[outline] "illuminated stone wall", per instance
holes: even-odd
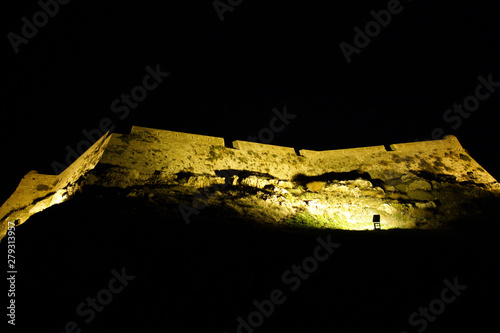
[[[134,127],[129,135],[113,134],[100,163],[134,169],[145,174],[157,172],[177,173],[182,171],[203,174],[213,174],[218,170],[233,169],[267,173],[277,178],[288,180],[298,174],[317,175],[329,172],[348,172],[356,170],[369,173],[371,177],[385,180],[392,179],[412,171],[425,171],[456,176],[458,181],[472,180],[481,183],[496,182],[462,147],[455,136],[448,136],[442,140],[396,144],[389,145],[393,151],[387,151],[384,146],[379,146],[322,151],[300,150],[298,156],[293,148],[242,141],[233,141],[233,148],[225,147],[223,138],[212,137],[138,127]]]
[[[324,172],[345,172],[356,170],[367,172],[374,178],[385,180],[396,178],[411,171],[425,171],[436,174],[443,174],[455,176],[458,181],[473,181],[477,183],[489,183],[497,181],[479,165],[463,148],[456,137],[448,135],[445,139],[432,141],[397,144],[392,144],[389,151],[383,146],[325,151],[317,152],[318,151],[301,150],[300,154],[314,161],[315,165]]]
[[[5,235],[7,227],[7,221],[13,222],[17,220],[20,224],[27,220],[30,216],[53,205],[64,201],[65,197],[71,194],[71,185],[90,170],[92,170],[99,161],[112,135],[106,134],[92,145],[91,147],[59,175],[45,175],[33,170],[24,176],[16,190],[0,208],[0,239]]]
[[[216,170],[245,170],[268,173],[278,178],[286,178],[290,177],[303,169],[303,158],[298,157],[293,148],[268,145],[242,141],[235,141],[232,148],[225,147],[223,139],[168,131],[161,131],[135,127],[129,135],[113,134],[109,144],[100,162],[102,164],[110,165],[138,170],[140,173],[149,174],[156,172],[172,173],[185,172],[214,175]]]
[[[129,134],[106,134],[65,170],[59,175],[40,175],[35,170],[27,174],[11,197],[0,208],[0,238],[5,234],[6,220],[18,220],[21,224],[31,215],[65,199],[76,182],[84,179],[87,183],[105,186],[118,186],[123,187],[146,184],[152,179],[152,175],[166,175],[187,172],[195,174],[215,175],[217,171],[226,170],[250,171],[267,174],[282,180],[289,180],[298,175],[315,176],[332,172],[338,173],[355,171],[368,173],[372,178],[386,181],[400,178],[411,171],[422,171],[455,176],[458,181],[472,181],[476,183],[493,184],[498,187],[495,179],[474,160],[462,147],[456,137],[448,136],[443,140],[397,144],[391,144],[388,151],[384,146],[379,146],[322,151],[300,150],[298,156],[294,148],[262,144],[243,141],[234,141],[231,148],[225,146],[223,138],[146,128],[134,126]],[[117,180],[101,179],[92,172],[96,166],[113,169],[121,175]]]

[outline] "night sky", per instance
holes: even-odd
[[[219,14],[212,0],[193,3],[186,1],[70,1],[44,22],[44,16],[35,14],[42,9],[36,1],[9,1],[1,2],[0,117],[0,145],[3,172],[0,176],[2,202],[13,192],[24,174],[33,169],[43,173],[53,173],[52,162],[64,162],[68,145],[74,149],[85,137],[82,131],[96,129],[106,117],[116,133],[128,133],[132,125],[222,137],[230,147],[233,140],[245,140],[267,127],[275,109],[296,115],[269,143],[302,149],[323,150],[406,142],[429,139],[436,128],[442,128],[442,133],[456,135],[472,156],[496,178],[500,180],[500,170],[495,161],[497,151],[500,97],[500,2],[491,0],[415,1],[279,1],[221,0]],[[165,73],[161,83],[146,81],[152,88],[142,100],[127,109],[120,98],[142,84],[148,68]],[[483,99],[467,119],[450,110],[447,122],[443,117],[454,104],[473,103],[480,77],[492,81],[489,92],[485,87],[478,89]],[[377,14],[387,23],[387,8],[393,12],[385,27],[371,23],[369,41],[358,35]],[[33,22],[33,14],[40,21],[37,34],[23,25]],[[343,41],[351,51],[349,64],[340,46]],[[23,31],[34,35],[25,38]]]

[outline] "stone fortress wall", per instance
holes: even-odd
[[[99,161],[112,135],[106,134],[96,142],[74,162],[71,165],[58,175],[48,175],[40,174],[34,170],[27,173],[21,180],[16,190],[0,208],[0,240],[5,234],[8,221],[22,223],[27,220],[30,216],[55,204],[62,202],[68,194],[68,186],[76,181],[84,174],[95,167]]]
[[[211,175],[223,170],[236,170],[263,173],[282,180],[292,180],[296,175],[316,176],[331,172],[338,173],[355,171],[369,174],[371,178],[386,181],[400,177],[412,171],[420,171],[455,176],[457,181],[472,181],[478,183],[498,185],[495,179],[474,160],[462,147],[456,137],[448,136],[442,140],[396,144],[388,146],[379,146],[322,151],[300,150],[298,155],[294,148],[243,141],[234,141],[231,147],[227,147],[223,138],[192,134],[134,126],[129,134],[106,134],[65,170],[60,175],[42,175],[33,170],[23,178],[15,192],[0,208],[0,234],[4,234],[6,221],[18,220],[21,224],[31,215],[56,203],[62,202],[67,195],[71,195],[70,187],[82,177],[93,177],[91,171],[97,167],[120,169],[120,173],[130,175],[125,183],[115,184],[112,180],[100,179],[95,183],[105,186],[118,186],[123,187],[147,184],[152,175],[172,175],[182,172]]]
[[[313,176],[331,172],[345,172],[356,171],[369,173],[371,177],[386,180],[414,171],[424,171],[455,176],[458,181],[472,180],[479,183],[491,183],[497,181],[473,159],[462,147],[456,137],[448,136],[442,140],[396,144],[392,144],[387,150],[385,146],[379,146],[322,151],[300,150],[298,155],[294,148],[243,141],[234,141],[231,148],[226,146],[223,138],[213,137],[139,127],[133,127],[129,135],[113,134],[99,163],[132,169],[142,173],[172,173],[185,172],[214,175],[216,171],[232,169],[265,173],[280,179],[289,180],[298,174]]]

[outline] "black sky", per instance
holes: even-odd
[[[500,82],[500,19],[500,2],[479,0],[445,1],[401,1],[402,9],[360,53],[352,55],[352,62],[348,64],[338,45],[342,42],[353,44],[356,26],[362,29],[373,19],[369,11],[387,9],[388,1],[272,1],[243,1],[220,20],[211,0],[193,3],[185,1],[72,1],[59,7],[59,12],[26,44],[21,44],[16,55],[7,35],[11,32],[21,35],[23,15],[30,20],[41,7],[35,0],[25,2],[9,0],[0,4],[1,27],[0,94],[0,146],[4,171],[0,176],[2,202],[11,194],[24,174],[33,169],[43,173],[52,173],[51,162],[65,160],[67,145],[74,147],[85,138],[80,132],[97,128],[102,118],[109,118],[116,127],[115,132],[127,133],[132,125],[224,137],[228,146],[234,139],[244,140],[269,124],[273,108],[284,109],[298,116],[270,143],[304,149],[321,150],[404,142],[428,139],[435,128],[442,128],[446,134],[455,134],[476,160],[499,180],[500,170],[495,163],[498,138],[500,89],[480,104],[479,108],[455,130],[442,118],[445,111],[474,93],[480,75]],[[122,120],[111,109],[112,102],[142,82],[147,66],[157,66],[171,74]]]

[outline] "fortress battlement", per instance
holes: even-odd
[[[109,180],[98,180],[94,183],[104,186],[113,186],[124,187],[148,184],[154,175],[174,175],[184,172],[195,174],[216,176],[219,171],[234,170],[264,173],[280,180],[292,180],[299,176],[317,176],[329,173],[342,173],[354,171],[385,182],[400,178],[405,174],[422,172],[452,176],[458,182],[469,181],[486,185],[497,184],[496,180],[473,159],[463,148],[455,136],[448,136],[441,140],[383,145],[356,148],[319,151],[278,146],[238,140],[233,142],[231,147],[226,147],[224,138],[134,126],[129,134],[107,133],[59,175],[42,175],[33,170],[23,178],[15,192],[0,208],[0,218],[2,223],[7,219],[17,219],[23,222],[32,214],[64,200],[69,188],[84,178],[93,177],[92,171],[99,167],[118,170],[127,175],[126,180],[122,177],[119,183]]]
[[[442,140],[394,144],[346,149],[318,151],[278,146],[238,140],[233,142],[231,147],[226,147],[223,138],[146,128],[134,126],[128,135],[112,134],[99,163],[131,169],[144,173],[164,172],[169,173],[187,172],[214,175],[217,170],[233,169],[267,173],[276,178],[289,180],[299,173],[312,176],[330,172],[346,172],[355,170],[368,173],[371,177],[386,180],[411,171],[424,171],[455,176],[460,181],[468,180],[472,171],[476,182],[487,183],[496,181],[473,160],[463,148],[456,137],[448,136]]]

